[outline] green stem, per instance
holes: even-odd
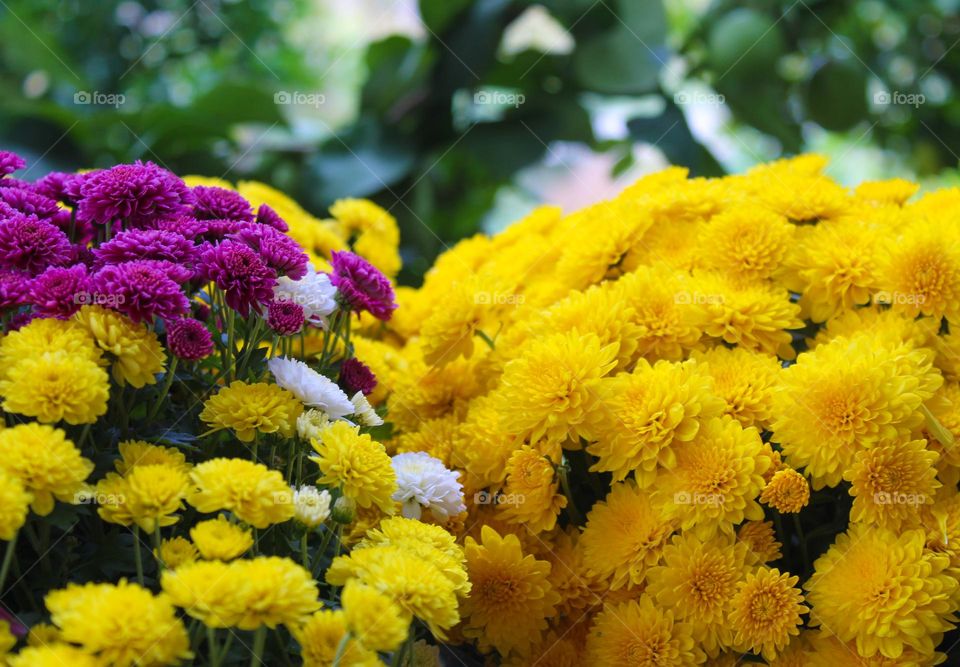
[[[15,551],[17,539],[19,533],[15,533],[8,543],[6,549],[2,564],[0,567],[0,598],[5,591],[4,587],[10,568],[15,556]]]
[[[351,633],[346,632],[343,636],[338,644],[332,665],[332,667],[339,667],[341,661],[345,653],[351,637]]]
[[[153,533],[153,541],[158,573],[164,569],[164,564],[160,555],[160,551],[162,542],[160,528],[158,523]]]
[[[495,344],[494,340],[489,337],[486,333],[481,330],[477,329],[474,333],[480,338],[489,346],[491,350],[495,350]]]
[[[267,630],[266,626],[262,625],[254,632],[253,650],[250,665],[254,667],[264,664],[262,658],[267,634]]]
[[[570,514],[570,518],[575,525],[582,525],[583,518],[576,505],[574,496],[569,485],[568,473],[568,469],[565,459],[557,469],[559,479],[562,490],[568,501],[567,508]]]
[[[220,661],[220,656],[218,653],[216,638],[216,631],[214,628],[207,626],[206,629],[207,641],[209,653],[209,661],[211,667],[219,667]]]
[[[322,561],[322,557],[328,546],[333,532],[329,527],[325,527],[324,534],[320,545],[314,557],[310,570],[315,578],[319,575],[318,570]]]
[[[310,528],[306,528],[303,537],[301,541],[301,555],[302,563],[303,567],[308,569],[310,566],[309,560],[308,545],[308,537],[310,532]]]
[[[142,557],[140,546],[140,529],[135,523],[133,527],[134,545],[134,554],[137,577],[138,582],[140,586],[144,586],[144,577]]]
[[[808,572],[810,568],[810,560],[805,536],[802,527],[798,513],[794,513],[793,518],[794,526],[798,534],[798,538],[800,543],[802,560],[803,560],[804,572]]]
[[[164,400],[168,394],[173,382],[178,364],[179,360],[177,357],[173,357],[168,369],[162,388],[154,404],[147,415],[146,420],[148,422],[152,421],[161,408]]]

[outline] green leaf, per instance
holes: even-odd
[[[366,63],[369,74],[362,92],[362,108],[385,115],[396,105],[403,107],[403,99],[415,100],[424,85],[437,56],[437,52],[427,47],[425,42],[414,43],[406,37],[393,36],[370,45],[366,57]]]
[[[419,4],[421,17],[424,23],[429,29],[435,33],[441,33],[455,17],[470,5],[470,0],[420,0]]]

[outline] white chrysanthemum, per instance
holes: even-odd
[[[274,289],[274,298],[279,301],[287,300],[295,302],[303,308],[306,322],[326,329],[327,319],[337,308],[335,297],[337,292],[326,273],[320,273],[311,269],[299,280],[292,280],[287,277],[280,277]]]
[[[409,452],[395,455],[391,461],[396,475],[398,488],[392,499],[403,503],[402,513],[405,518],[420,519],[423,508],[429,509],[438,521],[444,521],[451,516],[459,514],[466,509],[463,500],[462,486],[458,479],[460,472],[448,470],[441,461],[424,452]]]
[[[350,399],[354,407],[354,414],[359,422],[364,426],[371,427],[383,425],[384,421],[376,412],[362,392],[363,391],[359,391]]]
[[[331,494],[326,490],[318,490],[315,486],[305,485],[293,490],[293,502],[295,510],[294,519],[300,523],[310,528],[315,528],[323,523],[330,516]]]
[[[309,442],[315,439],[319,439],[322,432],[330,423],[329,416],[321,410],[312,408],[301,413],[297,420],[297,433],[302,441]]]
[[[283,357],[275,357],[266,362],[278,385],[294,394],[304,405],[322,409],[331,419],[339,419],[354,412],[354,407],[347,395],[332,381],[312,369],[302,361]]]

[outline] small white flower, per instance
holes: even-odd
[[[279,301],[287,300],[295,302],[303,308],[306,322],[326,329],[327,319],[338,307],[335,299],[337,291],[330,281],[330,277],[325,273],[319,273],[311,268],[301,279],[295,281],[285,276],[278,279],[274,291],[274,298]]]
[[[383,419],[378,415],[365,396],[361,391],[359,391],[350,399],[354,407],[354,413],[361,424],[368,427],[380,426],[384,423]]]
[[[424,508],[429,509],[438,521],[445,521],[451,516],[459,514],[466,509],[463,499],[462,486],[458,480],[459,472],[448,470],[441,461],[424,452],[410,452],[395,455],[392,459],[392,465],[396,474],[398,489],[391,498],[403,504],[402,513],[405,518],[420,519]]]
[[[315,439],[319,439],[322,432],[330,422],[328,415],[321,410],[315,409],[310,409],[303,412],[297,419],[297,431],[300,438],[304,441],[309,442]]]
[[[332,381],[312,369],[302,361],[283,357],[274,357],[267,362],[268,368],[273,375],[277,384],[292,393],[306,406],[320,408],[332,419],[338,419],[354,412],[354,407],[347,395]]]
[[[322,524],[330,515],[331,494],[326,490],[319,490],[313,486],[305,485],[293,490],[293,502],[295,510],[294,518],[300,523],[310,528],[314,528]]]

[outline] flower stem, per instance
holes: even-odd
[[[4,587],[10,568],[15,556],[15,550],[17,539],[19,532],[16,532],[7,544],[7,546],[0,571],[0,597],[5,592]]]
[[[220,656],[218,655],[216,637],[216,631],[214,628],[207,626],[206,629],[207,640],[209,652],[209,661],[211,667],[218,667],[220,663]]]
[[[338,644],[332,665],[332,667],[339,667],[341,661],[345,653],[351,637],[350,633],[346,631]]]
[[[139,585],[144,586],[144,578],[142,556],[140,546],[140,531],[139,526],[135,525],[133,526],[134,544],[134,554],[137,577]]]
[[[160,556],[161,542],[162,544],[160,528],[158,523],[153,533],[153,541],[158,573],[164,569],[164,564]]]
[[[302,564],[304,568],[309,568],[310,565],[309,561],[308,544],[308,537],[310,532],[310,528],[305,528],[304,534],[301,543],[301,552]]]
[[[173,357],[164,380],[164,383],[154,405],[153,405],[146,418],[147,423],[152,421],[160,409],[172,385],[179,360],[177,357]]]
[[[265,625],[262,625],[254,632],[253,651],[250,663],[251,667],[258,667],[263,664],[262,657],[267,635],[267,629]]]

